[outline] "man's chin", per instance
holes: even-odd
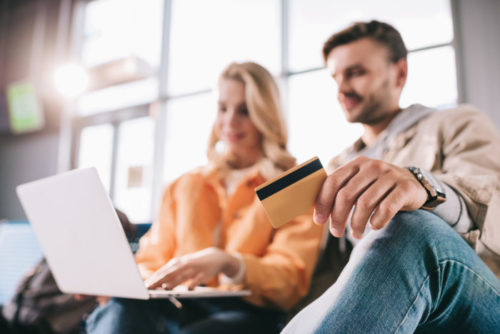
[[[358,110],[355,108],[350,109],[352,110],[348,110],[344,108],[344,115],[346,119],[349,123],[356,123],[360,122],[360,117]]]

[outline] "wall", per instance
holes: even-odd
[[[462,60],[463,101],[474,104],[490,116],[499,130],[500,128],[500,21],[500,0],[453,0],[456,11],[456,18],[461,39],[460,47]]]
[[[14,220],[24,219],[25,216],[15,193],[15,187],[19,184],[27,182],[43,177],[55,174],[57,166],[58,133],[46,133],[4,137],[0,138],[0,219],[3,218]]]
[[[0,134],[0,219],[20,220],[26,218],[15,193],[15,187],[19,184],[55,174],[57,170],[59,139],[59,117],[61,107],[48,83],[44,81],[53,65],[57,37],[61,36],[61,42],[67,44],[66,36],[57,34],[60,0],[41,0],[37,1],[22,0],[0,2],[0,92],[5,93],[5,88],[9,83],[27,79],[35,83],[39,94],[45,115],[45,127],[42,132],[18,135]],[[62,49],[61,53],[67,51]]]

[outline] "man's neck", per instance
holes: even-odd
[[[364,144],[369,147],[375,143],[382,132],[387,129],[387,128],[395,117],[398,115],[401,110],[398,106],[397,111],[389,115],[383,119],[373,124],[363,124],[364,130],[362,137]]]

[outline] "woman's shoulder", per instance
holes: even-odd
[[[214,172],[210,170],[207,166],[202,166],[193,169],[179,176],[172,181],[167,185],[167,190],[174,193],[180,190],[185,190],[187,187],[192,189],[201,186],[207,182],[213,176]]]
[[[216,173],[213,169],[208,166],[201,166],[190,170],[180,176],[173,182],[177,183],[181,183],[195,181],[199,182],[200,181],[207,180],[216,175]]]

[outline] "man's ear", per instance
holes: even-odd
[[[406,82],[408,74],[408,68],[407,59],[402,58],[396,62],[396,76],[397,74],[396,80],[396,84],[398,88],[402,89],[404,86]]]

